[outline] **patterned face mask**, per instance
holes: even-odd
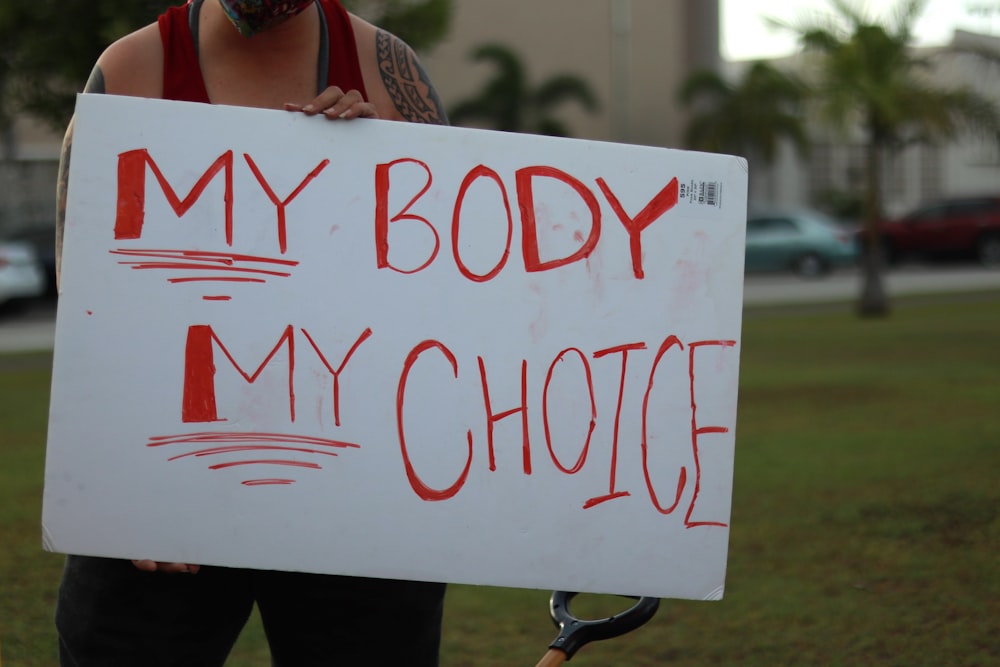
[[[219,0],[228,17],[243,37],[249,37],[259,33],[303,11],[316,0]]]

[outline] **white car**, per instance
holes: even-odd
[[[0,307],[11,300],[35,298],[43,295],[45,291],[45,277],[43,268],[35,250],[29,243],[18,241],[0,240]]]

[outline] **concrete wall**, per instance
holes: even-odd
[[[5,161],[0,160],[0,234],[27,227],[54,226],[56,205],[56,184],[58,165],[56,160],[27,160]]]
[[[61,139],[61,135],[50,128],[27,117],[20,117],[16,122],[7,147],[11,154],[0,159],[0,233],[25,227],[54,226],[55,210],[55,188]]]
[[[602,103],[600,112],[592,116],[569,104],[560,115],[569,125],[574,137],[665,146],[679,146],[684,120],[675,103],[675,91],[690,69],[719,62],[718,0],[460,0],[456,2],[451,36],[422,58],[447,108],[475,93],[491,74],[490,66],[472,62],[468,56],[475,47],[488,43],[499,43],[519,54],[527,67],[529,79],[534,85],[555,74],[571,73],[588,81]]]

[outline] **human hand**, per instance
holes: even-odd
[[[321,114],[331,119],[374,118],[379,118],[374,105],[365,101],[360,92],[353,89],[345,93],[342,89],[336,86],[331,86],[319,94],[316,98],[304,105],[293,103],[285,103],[284,108],[289,111],[301,112],[311,116]]]
[[[197,574],[201,565],[180,563],[161,562],[150,560],[132,560],[133,565],[138,569],[145,572],[182,573]]]

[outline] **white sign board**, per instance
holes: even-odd
[[[208,564],[630,595],[716,599],[722,594],[729,532],[741,325],[747,168],[740,158],[663,149],[371,120],[333,122],[292,113],[103,96],[78,98],[56,340],[43,518],[46,548],[59,552]]]

